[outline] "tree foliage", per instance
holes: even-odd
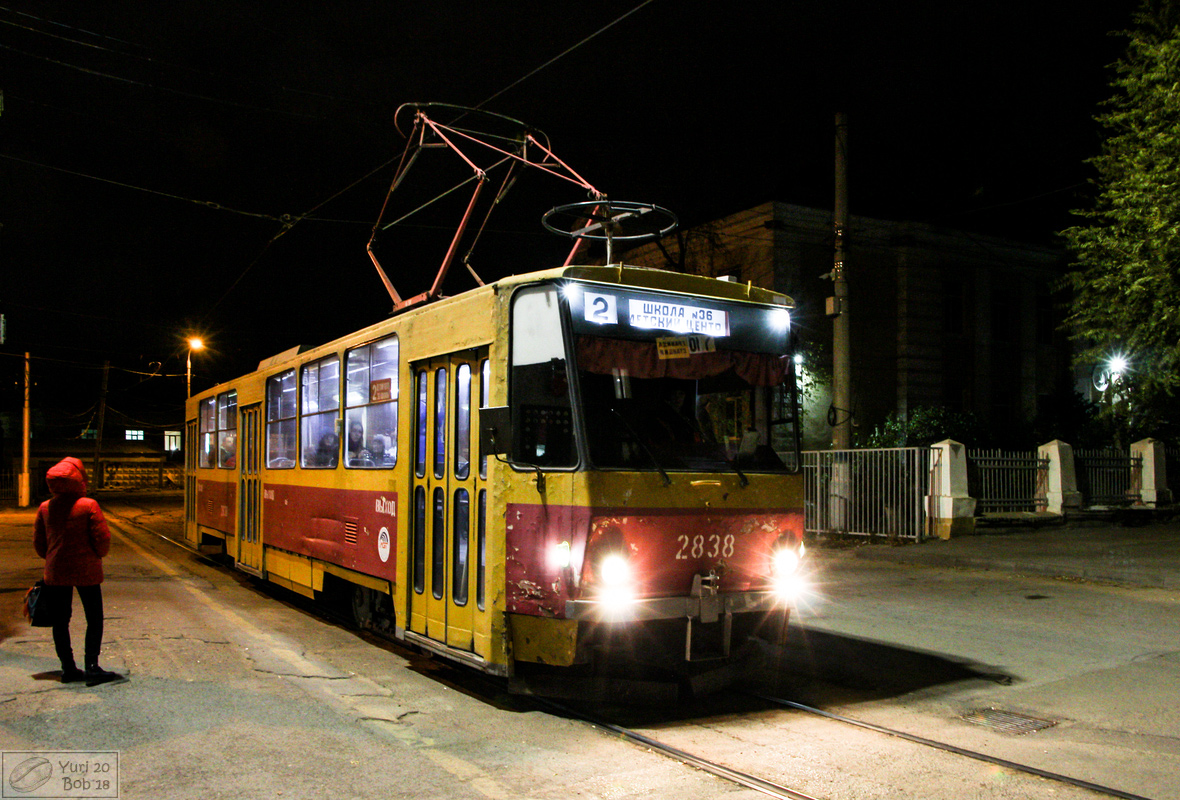
[[[895,413],[891,414],[880,427],[874,429],[868,440],[867,445],[874,448],[895,447],[925,447],[946,439],[951,439],[970,446],[977,446],[984,442],[986,435],[974,415],[969,412],[955,412],[941,406],[917,406],[904,418]]]
[[[1173,409],[1171,400],[1180,386],[1180,123],[1180,0],[1146,0],[1141,7],[1124,56],[1114,65],[1113,94],[1096,117],[1106,135],[1100,155],[1089,161],[1098,173],[1093,182],[1096,194],[1092,208],[1075,212],[1084,222],[1063,232],[1077,265],[1066,280],[1072,292],[1066,323],[1079,347],[1076,361],[1085,366],[1099,365],[1114,354],[1126,354],[1132,366],[1126,384],[1138,409]]]

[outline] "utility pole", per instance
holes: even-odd
[[[103,475],[100,460],[107,397],[109,373],[109,360],[105,360],[104,365],[97,418],[93,473],[92,479],[94,488],[101,488]]]
[[[834,285],[834,297],[828,299],[827,313],[833,317],[833,398],[829,421],[833,428],[833,449],[850,449],[852,444],[852,411],[850,333],[850,316],[848,300],[848,283],[845,265],[845,238],[848,226],[847,147],[847,125],[846,114],[836,113],[834,235],[834,261],[831,275]]]
[[[22,421],[22,461],[21,470],[18,481],[18,505],[25,508],[31,504],[31,486],[29,470],[31,429],[30,408],[31,379],[30,366],[30,353],[26,351],[24,355],[24,391]]]

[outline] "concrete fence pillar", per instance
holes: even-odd
[[[1059,440],[1054,440],[1038,447],[1038,457],[1049,460],[1045,491],[1046,511],[1061,515],[1066,514],[1066,509],[1081,507],[1082,497],[1078,490],[1072,445]]]
[[[974,514],[977,501],[969,496],[967,470],[967,458],[965,445],[951,440],[945,440],[931,446],[931,456],[930,493],[927,497],[928,517],[933,535],[941,539],[948,539],[954,536],[972,534],[975,528]]]
[[[1145,505],[1165,505],[1171,502],[1171,493],[1167,485],[1165,448],[1162,442],[1149,438],[1132,444],[1130,448],[1132,458],[1141,458],[1140,502]]]

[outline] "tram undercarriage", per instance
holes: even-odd
[[[740,682],[755,680],[771,667],[785,632],[789,613],[788,609],[722,614],[710,623],[690,618],[652,620],[622,624],[583,621],[577,624],[575,662],[566,666],[516,660],[509,686],[511,692],[559,698],[634,703],[661,703],[711,693]]]

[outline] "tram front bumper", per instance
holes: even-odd
[[[745,592],[634,599],[624,603],[610,603],[593,599],[567,600],[565,607],[565,619],[595,622],[620,623],[666,619],[688,619],[708,623],[716,622],[724,616],[748,612],[766,612],[784,608],[782,601],[776,593],[769,591]]]

